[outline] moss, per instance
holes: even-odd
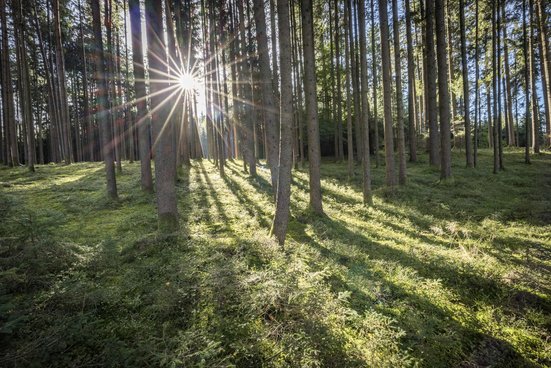
[[[549,273],[551,248],[549,154],[534,156],[531,165],[524,165],[521,151],[505,150],[506,171],[493,176],[490,151],[482,150],[477,170],[465,168],[463,154],[454,153],[453,180],[439,181],[439,172],[423,162],[408,165],[408,185],[389,191],[384,188],[384,167],[373,169],[373,206],[362,205],[361,180],[356,176],[348,183],[346,164],[322,163],[322,184],[325,216],[317,216],[309,210],[308,172],[294,170],[291,217],[285,251],[269,235],[273,212],[273,197],[269,183],[269,171],[260,165],[257,178],[249,178],[239,162],[229,162],[224,179],[209,161],[196,161],[180,172],[178,183],[179,230],[167,236],[158,231],[154,196],[140,190],[139,163],[124,163],[123,174],[118,176],[119,201],[110,201],[105,194],[103,167],[100,163],[82,163],[65,166],[37,165],[34,175],[23,168],[0,169],[0,217],[0,286],[0,296],[0,365],[70,366],[95,364],[105,366],[265,366],[269,367],[308,366],[421,366],[434,367],[487,365],[502,366],[550,366],[549,330],[551,310]]]

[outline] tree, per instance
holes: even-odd
[[[263,0],[254,0],[254,9],[256,28],[256,38],[258,45],[259,68],[260,70],[259,76],[260,80],[257,83],[260,87],[263,106],[267,140],[267,159],[271,174],[272,187],[276,193],[278,173],[279,141],[279,122],[277,121],[276,98],[272,84],[268,83],[273,75],[270,66],[270,59],[268,47],[268,41],[266,33],[266,26],[264,4]]]
[[[471,145],[471,135],[470,112],[470,95],[469,86],[468,69],[465,28],[465,13],[464,6],[465,8],[464,0],[460,0],[459,2],[461,46],[462,73],[463,83],[463,96],[465,137],[466,163],[467,167],[473,167],[473,163]]]
[[[385,153],[386,175],[386,185],[391,187],[396,185],[396,181],[394,155],[393,126],[392,119],[391,92],[392,94],[391,83],[390,56],[388,22],[387,0],[379,0],[379,12],[380,28],[381,46],[382,68],[383,92],[384,127]]]
[[[432,1],[426,1],[425,26],[425,43],[426,73],[426,101],[429,131],[429,161],[430,165],[438,165],[439,161],[439,137],[437,117],[436,92],[436,73],[437,69],[435,57],[434,36],[434,19],[435,3]]]
[[[138,128],[139,150],[141,173],[141,189],[147,192],[153,192],[153,186],[151,166],[150,145],[149,137],[150,131],[150,118],[147,113],[145,80],[144,65],[142,31],[140,3],[139,0],[129,0],[129,7],[132,38],[132,42],[135,98],[136,110],[136,119]]]
[[[320,151],[318,113],[316,71],[314,49],[312,6],[311,0],[302,0],[301,8],[303,32],[304,72],[304,85],[306,101],[306,112],[308,135],[308,143],[309,179],[310,206],[316,213],[323,214],[320,174],[321,156]]]
[[[289,218],[290,206],[290,194],[292,158],[292,118],[293,114],[292,107],[291,54],[290,24],[289,19],[289,0],[277,0],[277,5],[279,41],[280,89],[280,139],[279,172],[276,199],[276,209],[271,231],[277,239],[280,245],[284,245]]]
[[[526,165],[531,163],[530,156],[531,127],[531,119],[532,119],[530,107],[530,75],[528,43],[526,15],[526,0],[522,0],[522,11],[523,45],[524,67],[525,103],[525,152],[524,156]]]
[[[59,97],[59,113],[61,128],[64,160],[66,164],[71,164],[71,152],[72,150],[70,125],[68,105],[68,98],[66,89],[65,64],[63,52],[64,49],[61,38],[61,23],[59,5],[59,0],[53,0],[54,26],[54,33],[56,57],[55,56],[57,75],[57,82]]]
[[[106,72],[105,65],[105,60],[102,35],[99,3],[94,0],[90,0],[93,20],[93,46],[95,51],[93,55],[95,63],[95,71],[94,75],[97,86],[96,98],[97,102],[96,110],[96,118],[100,124],[101,144],[106,172],[107,186],[107,194],[112,199],[118,198],[115,174],[112,137],[109,116],[107,100],[107,83],[105,77]]]
[[[437,50],[438,76],[439,106],[441,148],[440,152],[441,164],[441,179],[445,179],[451,177],[451,145],[450,138],[451,134],[450,127],[450,106],[447,73],[448,66],[445,33],[444,1],[435,1],[435,20],[436,28]]]
[[[403,98],[402,94],[401,67],[400,35],[397,0],[392,0],[393,22],[393,33],[395,70],[396,78],[396,100],[397,122],[397,131],[398,151],[399,169],[398,180],[401,185],[405,184],[407,176],[406,169],[405,146],[404,128],[403,119]]]
[[[169,90],[165,86],[165,82],[168,71],[166,46],[164,42],[163,25],[162,2],[147,0],[145,4],[146,19],[147,25],[149,73],[150,77],[151,103],[152,108],[151,115],[153,130],[155,158],[155,186],[157,197],[157,209],[160,232],[172,232],[178,228],[178,215],[175,182],[176,184],[176,155],[173,140],[173,127],[164,110],[164,104],[170,100]]]
[[[362,109],[361,113],[362,119],[361,118],[362,129],[360,129],[362,136],[363,145],[362,154],[362,179],[363,187],[362,185],[363,203],[366,204],[372,204],[371,181],[370,154],[370,141],[369,124],[368,101],[368,85],[367,76],[368,70],[366,54],[366,36],[365,13],[365,0],[359,0],[358,8],[360,47],[360,51],[361,95],[361,99]]]
[[[416,120],[416,104],[415,75],[413,53],[413,47],[412,36],[410,0],[405,0],[406,31],[407,53],[408,95],[408,122],[409,144],[410,162],[417,162],[417,143]]]

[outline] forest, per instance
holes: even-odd
[[[0,0],[0,367],[551,367],[551,2],[539,0]]]

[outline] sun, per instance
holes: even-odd
[[[183,90],[190,91],[197,89],[198,85],[198,83],[192,74],[186,72],[182,74],[181,74],[178,81],[180,86]]]

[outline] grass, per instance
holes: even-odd
[[[454,153],[453,180],[439,182],[439,173],[425,162],[408,165],[408,185],[391,191],[383,187],[384,167],[373,169],[374,207],[362,207],[359,175],[348,183],[346,164],[327,161],[322,166],[325,218],[308,211],[308,176],[305,170],[294,171],[292,194],[292,214],[285,251],[267,236],[273,213],[272,197],[267,170],[261,167],[257,178],[248,178],[238,162],[229,162],[224,179],[209,161],[194,161],[189,169],[180,173],[178,188],[181,232],[171,237],[157,236],[155,198],[139,191],[139,163],[125,163],[118,179],[120,199],[112,203],[105,197],[103,167],[98,163],[81,163],[68,166],[41,165],[33,175],[22,168],[0,170],[0,316],[0,367],[25,366],[309,367],[363,366],[384,367],[481,367],[551,367],[551,171],[551,155],[533,156],[532,165],[524,165],[521,151],[505,151],[506,171],[491,175],[491,154],[483,150],[477,170],[464,168],[462,155]]]

